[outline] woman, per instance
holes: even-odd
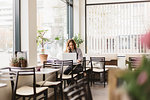
[[[77,55],[77,62],[80,63],[81,63],[81,62],[83,58],[82,52],[81,49],[76,47],[76,44],[74,40],[73,39],[69,39],[71,40],[68,40],[66,50],[67,53],[76,53]],[[78,66],[73,66],[73,67],[77,67],[75,68],[73,73],[77,73],[81,71],[82,71],[83,68],[82,68],[81,64],[76,65]],[[69,66],[68,66],[64,72],[64,74],[69,74],[71,72],[72,66]]]

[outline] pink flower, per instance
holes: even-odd
[[[148,77],[148,75],[146,71],[144,71],[140,73],[137,79],[137,83],[138,85],[142,85],[147,81]]]
[[[144,43],[149,49],[150,47],[150,31],[144,35],[141,39],[142,47]]]

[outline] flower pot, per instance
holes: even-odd
[[[15,67],[19,67],[19,63],[10,63],[10,66]]]
[[[20,66],[23,67],[27,67],[27,62],[24,58],[23,60],[19,60]]]
[[[43,65],[43,61],[47,61],[47,59],[48,55],[46,54],[40,54],[40,60]]]

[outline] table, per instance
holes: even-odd
[[[36,71],[35,74],[48,74],[56,72],[60,70],[61,69],[57,69],[47,68],[41,68],[40,71]]]
[[[105,65],[105,68],[117,68],[117,66],[115,65]]]
[[[8,85],[5,83],[0,83],[0,88],[5,87]]]
[[[40,68],[40,71],[35,71],[35,74],[48,74],[56,72],[60,70],[61,69],[57,69],[47,68]],[[33,72],[20,72],[24,70],[15,70],[16,72],[19,71],[19,74],[31,74],[29,73],[33,74]]]

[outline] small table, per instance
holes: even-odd
[[[61,69],[57,69],[47,68],[41,68],[40,71],[36,71],[35,74],[48,74],[59,71]]]

